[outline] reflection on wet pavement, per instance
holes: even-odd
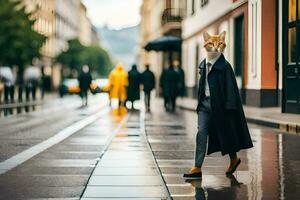
[[[151,151],[148,146],[147,142],[140,128],[140,121],[139,112],[129,114],[129,120],[119,128],[105,152],[103,156],[95,168],[84,192],[81,200],[104,199],[135,199],[137,200],[141,198],[150,200],[152,199],[157,200],[166,199],[167,194],[165,185],[161,178],[158,170],[153,158]]]
[[[182,178],[182,174],[190,169],[193,165],[197,116],[194,112],[180,110],[174,115],[163,112],[158,109],[163,107],[160,102],[156,102],[156,110],[154,109],[151,114],[146,114],[146,133],[157,162],[167,185],[169,192],[173,199],[183,200],[194,199],[200,200],[211,199],[221,199],[240,200],[247,199],[251,200],[270,199],[286,199],[290,200],[299,199],[300,195],[300,157],[299,150],[300,138],[299,136],[281,133],[276,130],[259,126],[250,125],[250,129],[254,145],[251,150],[238,152],[242,162],[237,171],[233,176],[226,176],[225,173],[229,161],[227,156],[223,157],[218,153],[207,156],[203,168],[203,180],[186,181]]]

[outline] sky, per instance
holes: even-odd
[[[139,24],[140,20],[140,7],[143,0],[83,0],[84,4],[87,8],[88,15],[93,24],[97,27],[101,27],[105,25],[111,28],[115,29],[119,29],[132,26]]]

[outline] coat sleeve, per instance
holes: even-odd
[[[236,110],[237,108],[237,98],[239,94],[238,93],[237,85],[234,73],[230,64],[228,64],[225,71],[226,71],[225,74],[225,109],[228,110]]]
[[[160,76],[159,85],[162,89],[163,85],[164,77],[164,72],[162,72],[162,73]]]
[[[129,83],[128,77],[128,73],[126,72],[124,72],[124,83],[125,87],[128,87]]]
[[[152,89],[155,88],[155,76],[153,72],[152,75]]]

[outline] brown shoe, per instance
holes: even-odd
[[[201,179],[202,177],[202,175],[201,168],[197,167],[193,167],[190,171],[190,172],[183,175],[184,178],[191,179]]]
[[[236,160],[231,163],[227,171],[226,170],[226,175],[229,175],[234,173],[241,162],[240,158],[237,158]]]

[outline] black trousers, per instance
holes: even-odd
[[[147,91],[144,92],[145,98],[145,106],[147,110],[150,110],[151,94],[151,92],[145,92]]]
[[[32,86],[27,86],[25,91],[26,101],[30,101],[30,100],[30,95],[32,99],[31,100],[34,100],[32,101],[36,100],[36,86],[34,85],[30,85]]]
[[[4,99],[5,103],[12,103],[14,100],[14,86],[5,86],[4,89]]]
[[[82,88],[84,89],[81,89],[80,93],[82,94],[80,94],[82,99],[82,103],[83,105],[87,105],[88,103],[88,89]]]
[[[171,111],[175,111],[176,109],[176,98],[178,97],[174,96],[170,96],[172,97],[169,97],[169,108]]]
[[[164,96],[164,106],[167,112],[169,108],[168,109],[169,102],[168,101],[168,97]]]

